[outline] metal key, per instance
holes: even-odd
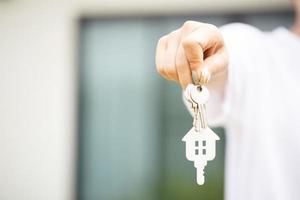
[[[197,86],[194,85],[190,90],[190,100],[196,104],[196,109],[194,110],[195,114],[194,118],[195,122],[195,127],[196,131],[199,131],[201,129],[199,128],[204,129],[207,127],[206,110],[205,104],[206,104],[209,98],[209,92],[207,88],[199,85]]]
[[[199,107],[197,102],[192,99],[191,94],[194,89],[195,89],[195,85],[191,84],[189,84],[186,89],[184,93],[184,95],[186,99],[190,104],[190,109],[192,110],[193,114],[193,128],[194,126],[197,131],[199,128]]]
[[[198,123],[198,131],[200,127],[201,128],[204,129],[207,127],[206,110],[205,104],[206,104],[209,98],[209,93],[206,87],[198,85],[199,86],[195,86],[191,92],[191,97],[192,101],[196,102],[197,106],[198,106],[197,113],[199,122]]]

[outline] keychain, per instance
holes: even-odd
[[[213,132],[207,125],[206,112],[205,104],[206,104],[209,98],[209,93],[208,89],[204,86],[189,84],[186,89],[184,93],[186,100],[190,103],[193,114],[193,126],[190,130],[182,139],[186,144],[186,158],[190,161],[194,161],[194,166],[197,170],[197,182],[199,185],[203,185],[205,180],[204,175],[204,169],[207,164],[207,161],[213,160],[215,156],[216,148],[216,140],[220,139],[218,135]]]

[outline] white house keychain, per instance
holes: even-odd
[[[194,161],[194,166],[197,170],[197,182],[199,185],[203,185],[205,180],[204,177],[204,169],[208,161],[213,160],[215,156],[216,148],[216,140],[221,139],[207,126],[205,106],[209,98],[209,92],[207,88],[199,85],[189,84],[186,89],[184,93],[185,98],[189,102],[191,107],[193,111],[194,117],[193,126],[190,130],[182,139],[182,141],[186,142],[186,158],[190,161]]]

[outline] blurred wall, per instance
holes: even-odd
[[[72,26],[70,16],[69,5],[52,1],[8,1],[0,2],[0,199],[7,200],[27,199],[32,200],[65,200],[72,199],[74,174],[74,118],[75,114],[74,103],[74,78],[76,68],[74,67],[72,54],[73,50]]]
[[[38,200],[45,199],[66,200],[74,198],[74,170],[76,143],[76,59],[75,55],[76,49],[76,21],[82,15],[121,14],[158,14],[201,12],[209,13],[226,12],[239,12],[260,10],[268,8],[270,10],[279,10],[289,8],[286,0],[222,0],[183,1],[185,0],[171,1],[149,0],[145,1],[131,0],[125,1],[119,0],[113,1],[103,0],[99,1],[93,0],[62,1],[54,0],[45,1],[31,0],[1,0],[0,5],[0,199],[23,199]],[[162,10],[166,5],[170,7],[166,10]]]

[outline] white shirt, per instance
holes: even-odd
[[[221,100],[219,96],[212,91],[210,100],[207,109],[211,124],[224,126],[226,130],[225,199],[230,200],[300,200],[300,38],[283,28],[278,28],[271,32],[263,32],[251,26],[237,23],[227,25],[221,28],[229,54],[229,78],[225,94],[225,99]]]

